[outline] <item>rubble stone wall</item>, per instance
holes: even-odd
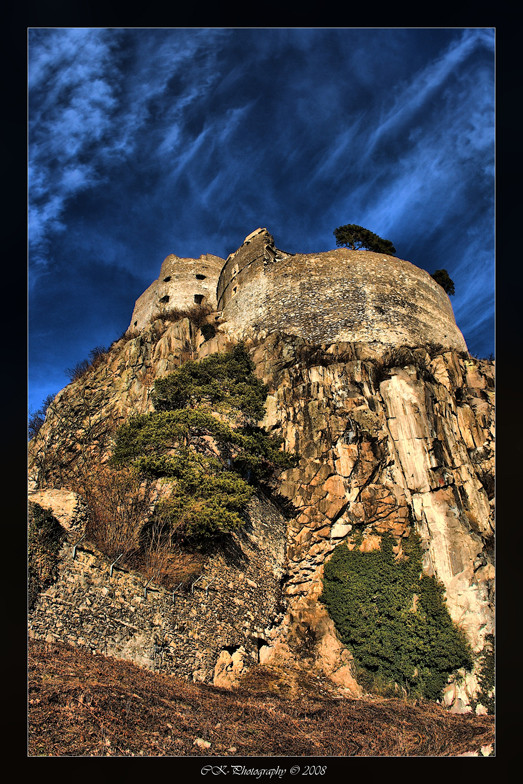
[[[29,637],[85,646],[93,651],[133,661],[142,666],[204,682],[226,685],[231,679],[258,662],[264,647],[268,647],[273,628],[282,620],[281,582],[285,552],[285,519],[267,499],[254,498],[249,507],[249,522],[242,533],[233,537],[226,552],[219,552],[208,561],[200,578],[173,591],[146,581],[142,575],[114,564],[111,575],[111,560],[86,540],[80,541],[82,526],[70,525],[64,511],[63,499],[69,500],[74,495],[65,490],[33,493],[35,502],[51,502],[57,509],[61,522],[67,525],[56,581],[39,595],[29,621]]]

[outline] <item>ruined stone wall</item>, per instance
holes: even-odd
[[[270,501],[254,497],[249,507],[247,526],[241,534],[232,536],[227,551],[220,550],[207,562],[199,579],[173,592],[147,581],[143,576],[115,565],[111,573],[111,560],[85,540],[80,541],[83,528],[72,515],[63,515],[66,500],[71,506],[73,494],[63,491],[44,491],[32,494],[32,499],[41,504],[49,503],[56,507],[60,520],[67,528],[56,582],[40,594],[29,620],[29,637],[86,646],[93,651],[130,660],[142,666],[204,682],[228,685],[240,673],[259,661],[262,650],[268,645],[273,627],[282,619],[281,588],[285,550],[285,520]]]
[[[231,300],[235,298],[239,291],[246,289],[250,292],[253,303],[258,301],[256,285],[261,276],[262,280],[265,266],[277,257],[285,257],[289,255],[274,248],[274,239],[266,229],[260,228],[247,236],[241,246],[233,253],[229,255],[220,275],[217,290],[217,306],[219,310],[223,310]]]
[[[129,327],[130,330],[142,330],[153,317],[161,312],[175,308],[185,309],[199,305],[209,305],[212,309],[216,309],[216,290],[219,276],[225,260],[210,254],[201,255],[199,259],[182,258],[170,253],[163,262],[159,277],[137,300],[134,308]]]
[[[240,254],[242,261],[248,253],[258,257],[233,276],[224,276],[231,265],[231,273],[237,266],[236,257],[230,259],[220,279],[219,289],[227,283],[219,297],[227,332],[241,338],[278,331],[299,336],[316,343],[357,342],[389,346],[438,344],[466,352],[466,344],[456,324],[448,296],[428,273],[401,259],[371,252],[339,249],[322,253],[267,258],[260,248],[249,247]],[[264,239],[261,235],[255,239],[261,244]]]
[[[276,248],[271,234],[265,228],[259,228],[246,237],[240,248],[224,260],[212,255],[201,256],[199,260],[168,256],[163,263],[159,279],[152,284],[136,302],[129,329],[142,330],[155,314],[174,307],[183,308],[205,303],[223,314],[225,332],[235,340],[278,331],[299,336],[316,343],[359,342],[387,346],[439,344],[446,348],[467,351],[465,341],[456,324],[449,297],[427,272],[402,259],[368,251],[352,251],[344,248],[315,254],[288,254]]]

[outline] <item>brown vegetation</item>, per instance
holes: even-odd
[[[119,557],[119,565],[142,573],[148,581],[172,589],[181,583],[192,582],[201,572],[205,558],[201,554],[184,550],[174,538],[172,527],[158,514],[148,526],[158,494],[157,482],[140,476],[133,468],[124,467],[117,470],[106,464],[91,464],[80,467],[72,482],[73,488],[85,501],[89,509],[89,520],[85,531],[87,540],[95,544],[97,548],[110,557]]]
[[[77,363],[74,367],[66,369],[66,373],[69,377],[71,382],[77,381],[87,375],[88,372],[92,372],[98,368],[104,361],[110,349],[108,349],[103,346],[95,346],[89,353],[89,359],[85,359]]]
[[[154,486],[150,480],[141,480],[132,468],[116,470],[102,464],[87,464],[79,469],[72,483],[74,490],[83,497],[89,508],[89,521],[86,531],[87,537],[109,556],[124,554],[128,555],[138,549],[140,544],[140,533],[144,523],[150,513],[153,497]]]
[[[163,310],[159,313],[155,314],[150,318],[152,322],[158,319],[175,322],[187,317],[196,327],[201,327],[208,315],[209,315],[213,312],[213,308],[209,305],[195,305],[187,308],[172,308]]]
[[[124,562],[128,568],[143,575],[150,582],[170,590],[183,587],[185,589],[202,573],[206,560],[206,556],[198,552],[193,552],[182,548],[178,543],[174,542],[170,545],[161,542],[154,536],[137,551],[128,556]]]
[[[454,756],[474,752],[494,742],[494,719],[490,716],[453,715],[434,703],[409,704],[399,699],[352,700],[320,696],[312,688],[297,700],[241,689],[229,691],[146,671],[128,662],[89,653],[85,649],[30,641],[28,657],[29,756],[188,756],[231,757],[231,762],[240,757]],[[194,744],[198,737],[211,744],[205,749]]]

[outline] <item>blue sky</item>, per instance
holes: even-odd
[[[127,329],[135,300],[159,274],[161,262],[170,253],[193,258],[208,252],[225,258],[258,226],[268,227],[282,251],[309,253],[335,248],[334,228],[347,223],[357,223],[393,242],[399,256],[431,272],[445,267],[456,284],[456,293],[450,300],[470,351],[482,357],[494,351],[494,30],[486,28],[299,29],[201,29],[35,28],[28,31],[29,182],[29,408],[36,411],[45,397],[68,384],[67,370],[86,357],[94,346],[107,346]]]

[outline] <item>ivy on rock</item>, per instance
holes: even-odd
[[[321,598],[334,622],[342,641],[353,654],[364,684],[370,687],[396,683],[410,693],[433,700],[438,699],[451,673],[462,667],[469,668],[472,664],[472,655],[463,632],[453,623],[445,603],[443,586],[436,578],[422,574],[420,538],[413,532],[402,544],[403,558],[395,559],[391,535],[383,535],[380,549],[369,552],[361,552],[357,546],[351,550],[344,543],[338,546],[325,566],[323,592]]]

